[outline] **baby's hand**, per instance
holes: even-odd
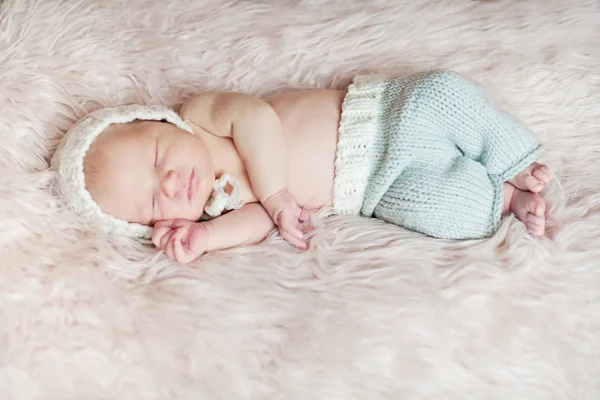
[[[208,232],[205,224],[182,219],[177,219],[173,220],[164,220],[156,223],[153,230],[152,241],[156,247],[163,251],[171,258],[181,263],[188,263],[200,257],[205,251],[208,239]]]
[[[301,229],[301,223],[310,222],[312,217],[312,213],[298,206],[296,201],[286,188],[271,196],[264,202],[263,206],[272,219],[274,223],[278,226],[280,234],[287,242],[301,249],[307,249],[308,245],[303,238],[304,235]]]

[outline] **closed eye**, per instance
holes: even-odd
[[[157,204],[156,196],[154,194],[152,197],[151,218],[150,224],[153,225],[156,217],[156,212],[158,207]],[[158,138],[156,138],[155,145],[154,165],[154,169],[156,169],[158,165]],[[153,191],[154,193],[154,188]]]

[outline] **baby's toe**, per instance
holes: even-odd
[[[531,235],[536,236],[542,236],[545,231],[545,218],[529,213],[524,222],[527,228]]]
[[[536,193],[540,192],[543,188],[543,183],[539,179],[532,175],[528,174],[527,174],[522,177],[522,184],[525,189],[523,190],[528,190],[534,193]]]
[[[525,219],[525,223],[535,226],[543,225],[545,218],[542,216],[538,216],[531,213],[528,213]]]
[[[540,196],[536,194],[534,195],[530,195],[528,199],[526,207],[528,212],[534,215],[539,217],[543,217],[545,212],[545,200]]]
[[[543,227],[527,225],[527,231],[533,236],[540,237],[538,236],[543,236],[545,232]]]
[[[553,180],[553,176],[549,169],[546,165],[536,163],[536,164],[533,169],[532,168],[531,174],[534,178],[540,181],[545,184]]]

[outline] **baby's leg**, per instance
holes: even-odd
[[[417,88],[419,96],[415,98],[426,122],[437,131],[444,132],[455,146],[465,155],[485,166],[489,175],[493,175],[504,181],[511,180],[521,171],[537,160],[541,152],[541,146],[532,132],[514,117],[502,111],[480,86],[456,73],[448,71],[435,71],[426,76]],[[540,179],[546,172],[538,171]]]
[[[513,187],[505,185],[507,197],[512,200],[507,211],[513,212],[526,226],[533,235],[543,235],[545,219],[544,220],[545,202],[539,195],[534,195],[542,190],[545,184],[554,178],[546,166],[535,162],[541,152],[541,146],[531,131],[515,118],[498,108],[493,100],[486,94],[482,88],[457,74],[450,72],[441,71],[433,74],[433,86],[439,92],[433,95],[437,100],[432,102],[439,116],[452,125],[447,129],[450,139],[463,154],[479,162],[486,167],[488,174],[499,180],[509,182]]]
[[[448,239],[477,239],[490,236],[496,231],[502,215],[504,195],[504,182],[488,175],[485,167],[468,157],[461,156],[456,158],[441,159],[434,163],[427,162],[407,168],[396,180],[387,191],[375,208],[373,215],[382,220],[434,237]]]
[[[512,212],[520,221],[524,223],[528,231],[535,236],[542,236],[545,231],[545,201],[539,194],[521,190],[508,183],[504,183],[504,194],[503,213]]]

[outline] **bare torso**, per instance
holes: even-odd
[[[288,92],[263,98],[277,112],[283,124],[287,144],[289,177],[288,182],[288,189],[295,198],[299,205],[308,209],[315,209],[328,204],[331,200],[334,175],[334,167],[338,130],[341,113],[341,107],[345,92],[340,90],[311,90],[307,91]],[[242,190],[242,200],[246,203],[258,201],[253,192],[243,163],[231,139],[218,137],[201,130],[196,133],[203,138],[214,162],[217,175],[226,172],[236,177],[240,182]],[[269,157],[269,149],[265,148],[265,157]]]
[[[288,146],[289,162],[289,190],[296,199],[299,205],[310,209],[320,207],[330,202],[333,184],[335,156],[342,102],[346,91],[330,90],[314,90],[302,92],[292,92],[270,97],[263,99],[273,107],[280,117],[283,123]]]

